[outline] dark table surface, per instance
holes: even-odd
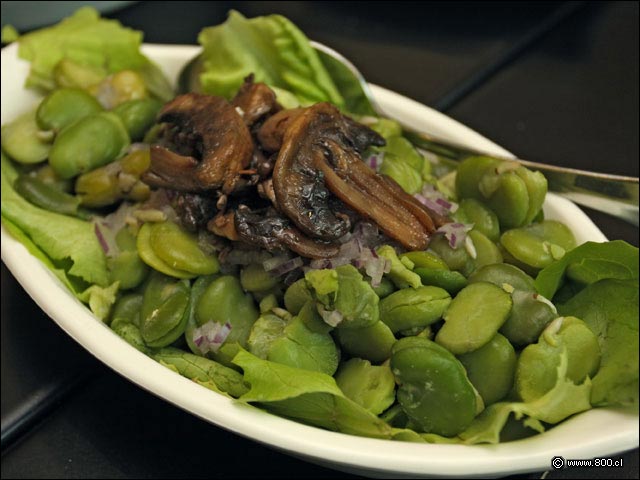
[[[138,2],[107,15],[145,33],[145,42],[193,45],[201,28],[222,22],[232,7],[248,17],[279,12],[294,21],[309,37],[333,47],[354,61],[369,80],[440,110],[490,138],[521,157],[553,164],[638,176],[638,2],[439,2],[181,2]],[[3,264],[1,274],[1,350],[2,478],[126,478],[237,477],[338,478],[348,475],[304,462],[209,424],[140,389],[99,362],[72,340],[34,304]],[[547,472],[547,478],[638,478],[638,449],[623,454],[623,469],[578,469]],[[587,209],[587,214],[610,239],[619,238],[638,247],[638,228]],[[518,478],[540,478],[542,471]]]

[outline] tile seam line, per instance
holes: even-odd
[[[587,2],[581,2],[570,1],[565,3],[539,23],[528,31],[510,48],[496,59],[472,74],[446,93],[432,105],[436,110],[446,112],[454,107],[472,92],[486,83],[503,68],[522,56],[525,52],[566,20],[580,11],[587,6]]]

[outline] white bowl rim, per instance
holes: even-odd
[[[549,469],[551,457],[561,455],[566,458],[590,458],[615,454],[638,447],[638,414],[621,409],[595,409],[578,415],[545,433],[523,440],[495,445],[476,445],[472,446],[420,444],[365,438],[327,431],[275,416],[211,392],[171,371],[131,347],[91,314],[88,309],[67,291],[57,278],[8,233],[3,225],[1,231],[2,260],[33,299],[60,327],[92,354],[115,371],[145,389],[187,411],[216,425],[251,439],[331,467],[366,474],[412,476],[494,476]],[[418,127],[430,128],[436,134],[498,154],[509,154],[506,150],[452,119],[426,106],[378,86],[373,86],[373,93],[387,112],[413,122]],[[589,240],[606,241],[605,237],[584,213],[571,202],[550,193],[545,204],[545,216],[564,220],[577,235],[579,243]],[[20,98],[16,85],[25,74],[25,66],[17,58],[17,46],[11,45],[2,49],[2,123],[6,121],[5,103],[35,99],[30,93]],[[200,51],[199,47],[184,45],[145,45],[143,51],[153,59],[174,79],[178,68]]]

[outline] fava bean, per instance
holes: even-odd
[[[465,198],[460,203],[460,208],[465,217],[465,223],[470,223],[474,225],[474,229],[482,233],[493,242],[498,242],[500,235],[500,226],[498,218],[494,212],[479,201],[473,198]]]
[[[428,339],[419,337],[407,337],[397,341],[393,346],[390,366],[398,384],[397,398],[407,416],[425,432],[451,437],[456,435],[468,427],[482,406],[472,385],[467,377],[463,366],[448,350]]]
[[[116,241],[119,251],[117,256],[108,258],[107,262],[111,277],[111,282],[120,281],[120,289],[125,290],[132,289],[140,285],[146,278],[149,272],[149,268],[142,260],[138,254],[136,246],[136,237],[125,227],[120,230],[116,235]]]
[[[69,178],[94,169],[111,162],[121,155],[130,142],[128,134],[119,117],[111,112],[102,112],[87,116],[64,129],[57,135],[49,154],[49,161],[56,174],[63,178]]]
[[[530,345],[523,350],[518,360],[515,377],[515,384],[517,393],[522,400],[526,402],[534,401],[553,388],[557,380],[557,371],[561,355],[567,354],[567,378],[577,384],[582,383],[587,376],[592,377],[598,371],[601,355],[597,337],[582,320],[575,317],[558,317],[546,327],[536,344]]]
[[[132,141],[138,141],[142,139],[147,131],[155,124],[156,116],[163,104],[156,99],[150,98],[131,100],[120,104],[112,110],[116,114],[120,117],[124,125],[127,130]]]
[[[551,220],[546,220],[541,223],[533,224],[520,228],[509,230],[503,233],[500,240],[503,247],[515,258],[521,262],[534,268],[540,269],[563,257],[565,253],[576,247],[576,240],[569,228],[565,225],[559,222]]]
[[[139,73],[131,70],[122,70],[109,76],[98,84],[91,87],[90,91],[100,102],[106,109],[112,109],[128,101],[142,99],[148,96],[147,89],[143,78]]]
[[[154,269],[165,274],[176,278],[187,279],[194,278],[196,274],[186,271],[173,268],[160,257],[156,253],[150,243],[152,228],[152,223],[146,223],[141,226],[137,236],[137,249],[139,257],[148,265]]]
[[[216,257],[206,254],[200,247],[195,236],[189,233],[173,222],[168,221],[150,224],[150,230],[149,245],[157,256],[172,268],[180,271],[184,271],[199,275],[208,275],[213,274],[219,271],[219,263]]]
[[[473,244],[473,247],[475,251],[475,268],[479,268],[485,265],[498,263],[502,263],[503,258],[497,245],[482,233],[480,231],[472,230],[468,234]]]
[[[28,164],[32,164],[42,162],[48,158],[51,146],[48,142],[41,140],[38,134],[39,129],[36,122],[36,110],[25,113],[18,117],[13,121],[1,127],[2,147],[3,151],[12,159],[19,163]]]
[[[341,365],[335,376],[336,383],[345,395],[375,415],[379,415],[393,404],[395,400],[395,380],[388,363],[378,366],[373,366],[368,360],[353,358]]]
[[[478,269],[471,274],[469,278],[469,283],[484,282],[488,282],[500,287],[508,290],[515,289],[531,292],[535,292],[535,283],[534,279],[518,268],[512,265],[504,263],[497,263],[499,264],[486,265]]]
[[[287,310],[294,315],[298,314],[302,308],[308,301],[313,300],[312,294],[304,278],[303,278],[296,281],[287,288],[284,295],[284,303]]]
[[[245,348],[252,326],[259,316],[259,313],[250,294],[244,292],[238,279],[228,274],[217,278],[207,287],[196,305],[195,316],[198,326],[211,321],[224,325],[228,322],[231,326],[231,330],[224,344],[216,353],[212,352],[208,354],[213,359],[229,366],[234,365],[230,362],[237,350],[237,344]]]
[[[438,235],[434,237],[429,245],[429,250],[437,255],[446,263],[450,270],[459,272],[466,277],[474,270],[475,265],[473,259],[465,248],[461,246],[455,249],[450,246],[448,241],[443,235]]]
[[[405,258],[409,259],[414,265],[414,269],[421,268],[425,268],[435,270],[449,270],[449,268],[445,261],[438,256],[428,251],[414,251],[401,254],[399,259]]]
[[[252,292],[261,292],[271,290],[279,284],[278,278],[266,272],[262,264],[252,263],[243,268],[240,275],[240,281],[245,291]]]
[[[115,304],[113,310],[110,325],[111,329],[128,343],[141,352],[149,355],[151,351],[147,346],[144,341],[140,332],[140,315],[143,298],[143,294],[131,294],[121,297]]]
[[[89,217],[88,213],[79,208],[81,200],[77,197],[64,192],[54,187],[39,180],[37,177],[23,174],[18,177],[14,183],[15,190],[27,200],[35,205],[48,210],[67,215],[76,216],[85,219]]]
[[[459,292],[450,304],[444,315],[445,323],[436,335],[436,342],[455,354],[459,355],[473,351],[488,343],[496,334],[510,314],[512,306],[511,296],[502,289],[492,284],[484,282],[470,284]]]
[[[395,287],[392,281],[385,277],[383,277],[380,282],[378,286],[372,287],[377,296],[381,299],[389,295],[395,291]]]
[[[391,267],[390,271],[387,275],[396,286],[398,288],[405,288],[408,286],[415,288],[421,286],[421,282],[420,277],[411,270],[414,265],[408,257],[404,257],[404,260],[400,259],[393,248],[387,244],[377,249],[377,254],[391,262]],[[410,268],[406,267],[408,263],[412,267]]]
[[[391,349],[396,340],[395,336],[389,327],[383,321],[379,321],[371,326],[359,329],[342,329],[336,330],[336,337],[340,345],[345,352],[354,357],[358,357],[376,363],[382,362],[390,357],[391,353]]]
[[[425,327],[439,320],[451,302],[451,297],[448,292],[441,288],[430,286],[422,286],[416,289],[408,288],[399,290],[380,301],[380,318],[390,329],[393,333],[415,327]]]
[[[45,130],[51,130],[58,132],[67,126],[89,115],[101,112],[103,109],[99,102],[87,92],[79,88],[62,88],[54,91],[44,98],[37,109],[36,118],[37,123],[40,129]]]
[[[439,287],[447,291],[450,295],[454,295],[467,285],[467,279],[460,273],[456,271],[424,268],[417,268],[413,271],[418,274],[421,278],[423,285]]]
[[[153,271],[144,289],[144,294],[141,312],[140,331],[146,345],[153,347],[162,347],[170,345],[184,333],[188,318],[188,312],[187,308],[189,301],[190,290],[188,281],[181,281]]]
[[[513,385],[517,360],[514,348],[505,337],[498,333],[486,344],[478,349],[460,356],[458,358],[465,368],[469,379],[483,399],[485,406],[492,404],[504,398],[510,391]]]
[[[141,174],[148,169],[150,162],[150,149],[140,149],[132,152],[117,160],[79,176],[75,183],[75,190],[82,200],[82,204],[91,207],[101,207],[111,205],[123,199],[127,199],[137,202],[146,200],[150,194],[150,187],[139,179]]]
[[[209,286],[217,277],[216,275],[212,275],[208,276],[199,276],[193,283],[190,295],[187,316],[188,314],[187,325],[185,331],[185,339],[190,351],[197,355],[202,355],[202,352],[194,342],[194,331],[199,326],[196,317],[196,308],[200,299]]]

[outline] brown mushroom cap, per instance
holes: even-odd
[[[232,105],[223,98],[195,93],[190,93],[177,97],[162,108],[157,120],[169,124],[166,132],[168,143],[178,152],[175,152],[164,146],[154,145],[151,150],[151,161],[149,170],[143,175],[143,180],[150,185],[191,192],[201,192],[220,188],[223,193],[231,193],[239,183],[241,173],[249,164],[253,155],[254,145],[251,135],[243,119]]]
[[[291,120],[283,136],[282,145],[273,171],[273,184],[278,206],[295,224],[300,230],[311,237],[329,240],[338,238],[348,227],[348,222],[330,210],[328,200],[330,192],[363,217],[372,219],[386,235],[399,242],[408,249],[417,250],[426,248],[431,234],[435,231],[434,223],[425,209],[390,178],[377,174],[364,163],[358,153],[368,145],[377,140],[375,132],[345,117],[332,104],[320,103],[306,109]]]

